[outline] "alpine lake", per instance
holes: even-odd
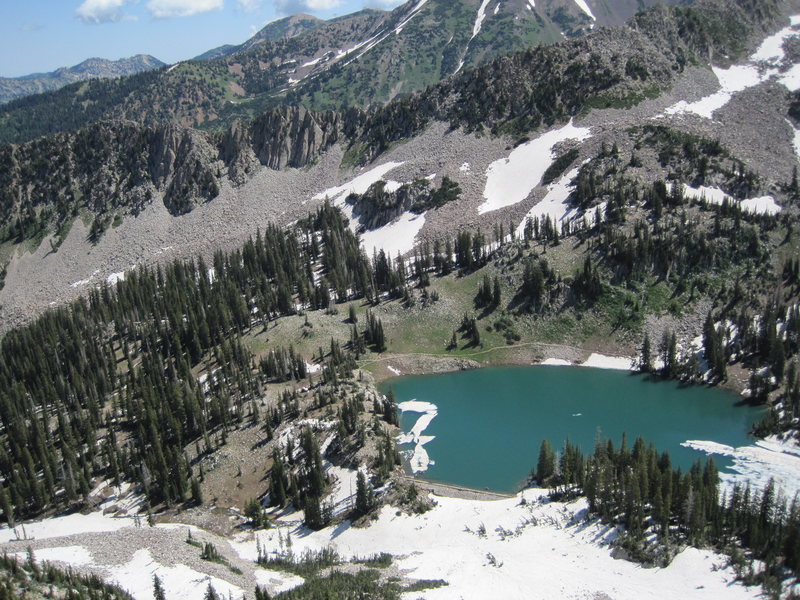
[[[411,400],[433,403],[437,408],[437,414],[423,432],[423,436],[435,436],[423,446],[430,459],[429,467],[415,475],[427,480],[501,492],[515,492],[522,486],[536,464],[541,443],[548,438],[557,454],[568,439],[587,455],[592,453],[597,439],[611,439],[617,448],[625,432],[629,449],[639,435],[649,444],[652,440],[659,452],[669,451],[673,465],[687,471],[697,459],[706,460],[707,454],[680,445],[689,440],[708,440],[736,447],[751,444],[756,440],[748,431],[762,417],[764,409],[747,405],[731,392],[707,386],[688,386],[622,371],[570,366],[531,366],[527,367],[495,367],[433,375],[396,377],[380,386],[384,394],[393,389],[398,404]],[[422,414],[418,412],[401,412],[400,423],[403,432],[410,431]],[[730,458],[714,455],[715,462],[722,472],[731,464]],[[399,445],[399,449],[408,457],[415,447],[413,443]]]

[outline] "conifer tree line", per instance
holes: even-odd
[[[114,286],[104,285],[66,307],[48,311],[29,325],[9,332],[0,343],[0,420],[3,436],[0,451],[0,508],[8,522],[77,501],[89,493],[95,476],[142,483],[151,504],[200,501],[197,458],[224,443],[231,427],[246,418],[261,421],[257,400],[265,383],[302,380],[308,376],[305,359],[291,347],[273,347],[258,363],[240,341],[241,335],[299,310],[329,309],[333,302],[359,298],[372,303],[406,285],[405,262],[391,260],[382,251],[369,260],[338,210],[326,204],[290,231],[269,226],[233,253],[215,252],[211,267],[201,258],[134,270]],[[335,384],[352,376],[356,356],[368,348],[384,352],[387,343],[381,320],[369,313],[361,331],[354,322],[356,339],[344,344],[335,339],[319,351],[322,382]],[[267,428],[297,415],[297,400],[289,396],[267,411]],[[184,448],[193,441],[197,452],[190,460]],[[203,378],[196,378],[198,366],[206,372]]]
[[[738,483],[720,494],[719,476],[713,459],[709,457],[704,463],[698,459],[686,473],[673,466],[668,452],[658,452],[652,443],[648,444],[639,436],[630,448],[624,434],[618,447],[610,440],[597,440],[593,452],[588,456],[568,441],[557,456],[548,440],[542,441],[537,465],[531,474],[538,484],[551,489],[551,496],[562,499],[582,495],[588,499],[590,513],[605,522],[625,526],[618,543],[633,558],[648,564],[667,565],[684,543],[699,547],[711,547],[730,555],[737,574],[751,584],[759,581],[770,594],[780,592],[783,581],[800,574],[800,496],[786,498],[771,479],[761,491]],[[752,559],[763,561],[763,568],[754,570]]]

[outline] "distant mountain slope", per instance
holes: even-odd
[[[99,58],[90,58],[73,67],[63,67],[49,73],[39,73],[13,78],[0,78],[0,104],[6,103],[12,100],[39,93],[59,89],[69,84],[89,79],[122,77],[166,66],[163,62],[149,55],[137,55],[113,61]]]
[[[297,14],[270,22],[252,37],[242,44],[238,45],[226,45],[207,51],[192,60],[210,60],[222,58],[248,49],[259,44],[292,38],[317,28],[325,22],[311,15],[303,14]]]
[[[21,142],[56,131],[68,130],[102,119],[122,118],[150,124],[168,122],[221,130],[235,118],[250,118],[278,104],[302,104],[315,110],[374,105],[417,91],[459,72],[516,51],[585,34],[597,26],[613,23],[632,13],[631,0],[604,0],[596,2],[565,0],[413,0],[390,12],[368,9],[325,22],[301,14],[271,23],[243,45],[217,48],[201,56],[210,60],[186,61],[158,73],[157,77],[105,82],[91,86],[71,86],[54,93],[0,107],[0,141]]]

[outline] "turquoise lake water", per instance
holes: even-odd
[[[547,437],[557,452],[567,438],[588,453],[592,452],[596,437],[611,438],[617,446],[624,431],[628,434],[629,448],[639,435],[655,443],[658,450],[668,450],[675,465],[687,470],[698,457],[705,460],[706,454],[680,446],[686,440],[709,440],[736,447],[753,443],[754,439],[748,433],[753,423],[761,418],[763,409],[740,405],[737,395],[716,388],[682,386],[672,381],[654,381],[622,371],[575,367],[535,366],[490,368],[435,375],[398,377],[384,383],[382,390],[393,389],[398,403],[413,399],[433,403],[438,407],[438,414],[422,434],[436,437],[423,446],[434,463],[417,475],[431,480],[497,491],[514,492],[520,487],[536,463],[541,442]],[[408,432],[421,415],[412,411],[401,414],[401,430]],[[713,456],[717,464],[723,470],[729,463],[725,457]],[[400,445],[401,450],[413,449],[413,445]]]

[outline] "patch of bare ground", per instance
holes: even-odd
[[[327,388],[337,399],[336,403],[318,407],[315,394],[324,388],[318,384],[310,390],[305,383],[268,385],[261,399],[255,403],[259,413],[258,422],[254,423],[251,412],[245,415],[240,424],[230,427],[225,434],[220,430],[212,432],[210,436],[214,449],[208,453],[203,452],[202,441],[191,444],[185,448],[190,461],[195,464],[195,473],[201,473],[201,489],[207,509],[184,511],[190,523],[219,532],[229,531],[248,502],[253,499],[263,499],[268,491],[268,480],[274,448],[289,437],[299,439],[302,428],[309,426],[315,434],[323,451],[323,458],[331,465],[354,469],[362,465],[371,467],[378,451],[373,400],[378,394],[371,373],[358,371],[353,380],[340,384],[338,389]],[[357,440],[351,438],[341,439],[335,427],[341,407],[339,400],[345,395],[363,397],[361,419],[364,424],[364,436]],[[299,409],[297,417],[281,423],[270,432],[264,423],[269,409],[277,407],[279,395],[287,390],[297,392]],[[329,494],[334,491],[338,483],[329,473],[328,478]],[[380,427],[392,429],[387,423],[380,421]]]

